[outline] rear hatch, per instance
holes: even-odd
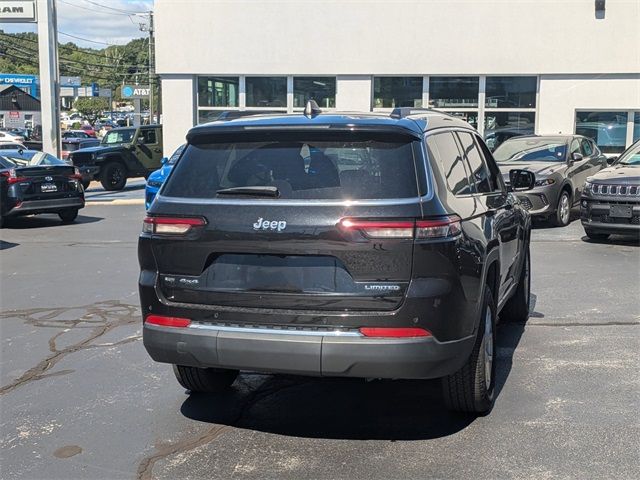
[[[399,133],[362,132],[277,132],[271,131],[194,137],[150,210],[150,215],[171,222],[172,217],[202,218],[207,224],[193,227],[186,235],[158,234],[153,237],[152,247],[159,271],[158,287],[162,295],[172,302],[233,307],[332,311],[359,310],[394,310],[402,303],[411,275],[413,248],[413,221],[422,215],[415,163],[421,151],[415,138]]]
[[[77,192],[78,183],[73,177],[75,170],[73,166],[57,165],[49,166],[35,166],[19,167],[15,169],[16,176],[23,181],[17,182],[21,189],[23,200],[42,200],[46,199],[67,197],[71,192]]]

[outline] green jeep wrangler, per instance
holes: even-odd
[[[149,125],[145,126],[117,128],[109,131],[98,146],[78,150],[71,153],[69,159],[74,166],[78,167],[82,176],[82,183],[86,190],[91,180],[99,180],[105,189],[110,191],[121,190],[125,187],[127,178],[136,177],[143,177],[147,178],[149,174],[161,167],[161,160],[163,156],[162,139],[162,125]]]

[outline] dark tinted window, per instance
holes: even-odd
[[[491,108],[532,108],[536,106],[537,77],[525,77],[513,76],[511,77],[486,77],[486,83],[485,106]]]
[[[489,170],[492,185],[494,191],[502,191],[504,187],[503,178],[499,168],[493,156],[485,143],[476,137],[475,136],[475,141]]]
[[[246,77],[246,105],[252,107],[287,107],[287,77]]]
[[[585,157],[588,157],[593,155],[593,150],[591,142],[590,143],[587,139],[583,139],[581,140],[582,152]]]
[[[478,107],[479,77],[432,77],[429,78],[429,106],[438,108],[449,107],[453,108],[468,107]]]
[[[488,170],[471,134],[463,132],[458,132],[457,134],[460,140],[463,151],[469,163],[471,180],[473,183],[472,189],[477,193],[490,193],[493,189]]]
[[[293,77],[293,93],[294,107],[305,107],[307,100],[312,99],[322,108],[335,108],[336,84],[336,77]]]
[[[333,133],[329,136],[324,133],[265,133],[263,134],[243,134],[203,137],[188,146],[164,190],[165,196],[197,198],[215,198],[217,190],[245,186],[276,186],[282,199],[367,199],[406,198],[418,196],[412,142],[405,137],[395,135],[352,133]]]
[[[446,132],[428,137],[427,142],[430,157],[438,160],[444,173],[449,190],[455,195],[464,195],[472,193],[463,159],[452,133]]]
[[[238,107],[239,85],[239,77],[198,77],[198,106],[207,107]]]
[[[422,103],[423,77],[374,77],[374,93],[373,108],[420,107]]]

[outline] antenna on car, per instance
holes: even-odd
[[[309,99],[306,104],[304,111],[304,115],[309,118],[313,118],[322,112],[315,100],[311,99]]]

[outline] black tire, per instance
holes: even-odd
[[[211,368],[202,368],[174,365],[173,369],[177,380],[185,389],[189,390],[193,393],[214,393],[221,392],[229,388],[233,383],[239,374],[239,370],[234,370]]]
[[[551,218],[553,225],[557,227],[566,227],[570,222],[572,201],[571,203],[571,194],[565,190],[562,190],[559,196],[555,214]]]
[[[87,190],[88,186],[89,188],[90,182],[91,181],[85,180],[87,181],[82,181],[82,185],[84,190]]]
[[[495,324],[496,314],[494,301],[489,287],[485,286],[484,298],[476,341],[470,357],[460,370],[442,379],[442,385],[444,401],[448,409],[452,411],[470,413],[477,415],[487,415],[494,406],[495,386],[496,356],[495,339]],[[491,315],[489,320],[491,329],[490,335],[485,335],[487,321],[486,317],[488,313]],[[490,357],[489,374],[487,378],[485,361],[490,351]],[[486,338],[491,340],[490,347],[486,343]]]
[[[530,255],[529,246],[527,246],[523,265],[516,290],[511,298],[507,301],[500,314],[500,319],[504,321],[513,322],[526,322],[529,317],[530,301],[530,284],[531,280],[530,269]]]
[[[593,240],[606,240],[608,239],[610,235],[605,233],[600,233],[589,229],[585,229],[585,234],[586,232],[587,237]]]
[[[78,215],[78,209],[69,209],[58,212],[58,214],[63,223],[71,223],[75,221]]]
[[[122,190],[125,187],[127,179],[127,173],[126,168],[121,162],[108,162],[101,170],[100,181],[105,190],[110,191]]]

